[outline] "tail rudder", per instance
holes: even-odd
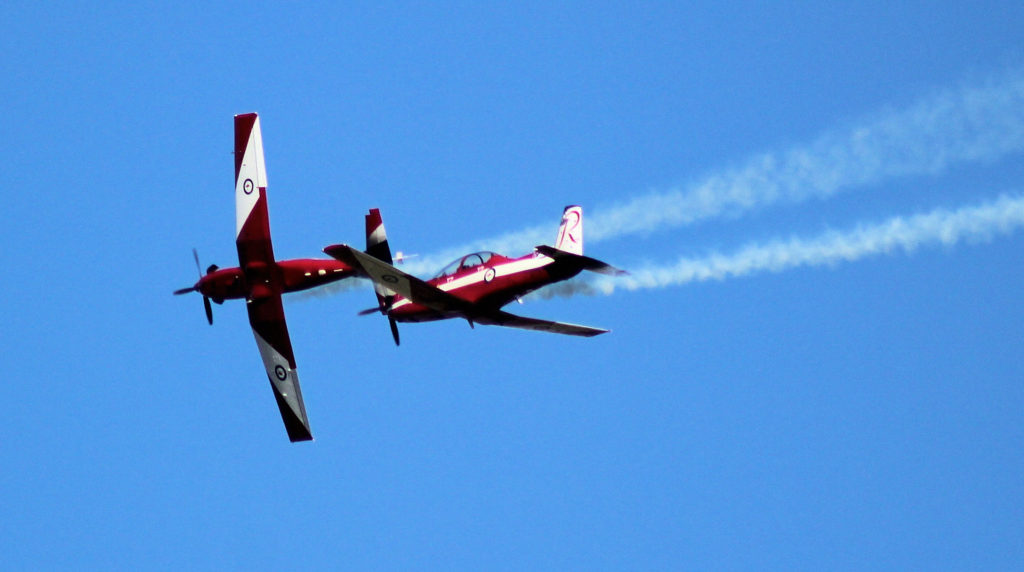
[[[388,242],[385,229],[379,209],[373,208],[366,216],[366,253],[388,264],[394,263]],[[378,307],[381,313],[387,316],[395,345],[401,344],[396,320],[391,316],[390,311],[397,293],[374,282],[374,288],[378,303]]]
[[[393,263],[391,252],[388,243],[385,229],[379,209],[374,208],[370,210],[366,217],[366,253],[378,259],[391,264]]]
[[[379,209],[374,208],[369,211],[365,218],[366,222],[366,253],[377,259],[390,264],[394,264],[387,238],[385,229]],[[375,284],[374,288],[377,295],[379,306],[382,311],[387,311],[394,299],[394,292],[382,286]]]
[[[565,252],[579,255],[583,255],[583,218],[582,207],[577,205],[571,205],[566,207],[563,213],[556,243],[555,248]]]
[[[575,205],[565,207],[561,221],[557,240],[554,247],[544,245],[535,247],[537,252],[552,259],[572,276],[582,270],[586,270],[609,275],[622,275],[627,273],[598,260],[583,255],[583,218],[582,207]]]

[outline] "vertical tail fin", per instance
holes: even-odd
[[[388,243],[385,229],[379,209],[374,208],[370,210],[366,217],[366,253],[378,259],[391,264],[393,263],[392,257]]]
[[[379,209],[374,208],[369,211],[365,218],[366,222],[366,253],[389,264],[394,264],[387,239],[386,232]],[[381,309],[384,310],[389,307],[394,297],[394,292],[386,288],[375,284],[375,289]]]
[[[371,256],[388,264],[394,264],[387,239],[386,232],[379,209],[374,208],[369,211],[365,218],[366,222],[366,248],[365,252]],[[400,339],[396,321],[389,313],[395,298],[395,292],[385,287],[375,283],[374,288],[377,297],[379,310],[388,317],[390,327],[395,344],[400,345]]]
[[[560,250],[574,254],[583,255],[583,218],[582,207],[575,205],[570,205],[565,208],[562,218],[555,247]]]

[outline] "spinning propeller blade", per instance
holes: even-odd
[[[193,255],[199,276],[199,280],[194,286],[180,289],[174,291],[173,295],[180,295],[195,291],[202,293],[200,287],[203,276],[197,250],[193,247]],[[213,321],[212,312],[212,307],[209,299],[204,293],[203,297],[205,313],[209,324],[212,325]],[[207,275],[217,270],[217,265],[212,265],[207,269]]]
[[[388,317],[389,323],[391,330],[396,346],[400,345],[399,331],[398,330],[397,323],[395,319],[389,315]]]
[[[358,312],[359,317],[377,313],[384,314],[388,319],[392,335],[396,345],[400,345],[400,339],[396,320],[390,315],[391,305],[394,300],[394,296],[386,296],[379,307],[371,308]]]
[[[212,308],[209,297],[204,296],[203,298],[205,311],[208,322],[211,326],[213,323],[213,319]]]

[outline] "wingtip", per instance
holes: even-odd
[[[336,258],[340,255],[344,255],[352,248],[348,245],[343,243],[341,244],[337,244],[326,246],[321,251],[328,255]]]

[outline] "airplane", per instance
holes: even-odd
[[[312,288],[353,276],[357,270],[350,265],[334,259],[311,259],[275,260],[271,239],[267,201],[267,181],[259,116],[255,112],[234,116],[235,159],[236,244],[239,261],[239,267],[221,269],[212,264],[193,286],[176,290],[175,295],[197,292],[202,294],[208,323],[213,324],[211,301],[221,305],[226,299],[245,299],[251,327],[289,438],[292,442],[313,440],[301,392],[294,355],[286,324],[281,294]],[[198,271],[200,267],[198,254],[192,249]]]
[[[373,281],[379,306],[360,313],[365,314],[379,312],[388,318],[395,344],[400,344],[397,322],[421,322],[455,318],[467,319],[471,327],[475,324],[494,325],[578,336],[591,337],[610,331],[593,327],[522,317],[500,310],[504,305],[546,285],[572,278],[584,270],[613,275],[627,274],[605,263],[583,255],[583,215],[581,206],[572,205],[565,208],[554,247],[544,245],[535,247],[533,252],[518,258],[511,258],[491,252],[476,252],[461,257],[442,269],[435,277],[425,281],[394,267],[382,218],[378,209],[371,209],[366,216],[367,247],[365,253],[343,243],[324,248],[325,253],[357,269]]]

